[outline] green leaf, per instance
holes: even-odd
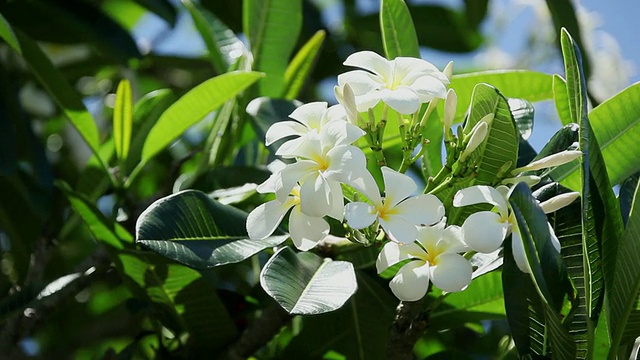
[[[601,309],[602,281],[606,284],[612,283],[615,272],[617,249],[623,226],[618,203],[613,192],[608,177],[598,142],[592,130],[587,112],[586,81],[582,70],[580,50],[565,29],[561,38],[567,83],[569,108],[572,119],[580,125],[580,149],[583,153],[580,170],[580,182],[582,209],[583,258],[585,263],[589,263],[589,269],[585,273],[585,287],[587,303],[587,311],[590,318],[596,322]],[[611,287],[604,286],[607,297],[611,296]]]
[[[640,304],[639,300],[640,292],[640,252],[640,187],[636,186],[627,227],[619,245],[616,258],[617,262],[609,295],[609,311],[608,316],[610,332],[612,336],[611,349],[609,353],[609,358],[614,359],[621,345],[631,342],[640,335]],[[629,355],[623,353],[620,357],[624,358]]]
[[[266,133],[270,126],[279,121],[286,121],[291,113],[299,106],[303,104],[301,102],[295,101],[279,99],[273,99],[266,97],[261,97],[253,100],[247,105],[246,111],[252,121],[253,128],[261,142],[264,141]],[[270,146],[274,153],[277,148],[282,142],[281,141]]]
[[[0,37],[7,42],[7,44],[17,53],[21,56],[21,48],[18,40],[15,35],[11,26],[4,17],[0,13]]]
[[[379,282],[362,272],[357,272],[358,289],[354,296],[341,308],[333,312],[319,315],[301,317],[302,331],[292,339],[282,354],[282,358],[307,358],[320,359],[329,351],[338,352],[348,359],[378,359],[384,357],[389,331],[389,325],[393,321],[398,300],[390,294],[388,288],[381,286]]]
[[[234,32],[225,25],[220,19],[200,5],[189,0],[182,0],[182,4],[186,7],[193,19],[194,23],[204,42],[209,53],[209,58],[216,72],[221,74],[227,72],[232,64],[234,64],[239,57],[247,52],[247,50],[242,42],[237,37]]]
[[[628,178],[621,184],[619,192],[619,199],[621,212],[625,228],[628,223],[628,219],[632,208],[635,190],[637,186],[640,181],[640,173],[637,173],[632,176]]]
[[[272,256],[265,265],[260,276],[260,282],[264,290],[282,306],[285,310],[291,314],[311,315],[324,313],[336,310],[342,307],[345,303],[356,291],[357,287],[355,272],[352,263],[341,261],[332,261],[328,259],[324,259],[310,252],[296,253],[288,247],[284,247]]]
[[[84,105],[80,97],[57,69],[53,65],[37,44],[19,31],[15,31],[22,50],[22,55],[34,75],[56,103],[63,111],[66,116],[82,137],[94,154],[98,155],[99,139],[98,130],[93,118]]]
[[[518,225],[518,230],[521,236],[535,289],[541,300],[546,330],[548,334],[552,352],[555,359],[575,359],[576,353],[576,345],[573,339],[561,321],[559,312],[562,305],[563,298],[568,288],[567,274],[560,255],[552,245],[546,217],[536,200],[532,197],[531,192],[527,185],[519,182],[513,189],[509,199],[510,204]]]
[[[196,271],[178,264],[164,263],[160,257],[147,256],[137,252],[125,252],[118,255],[118,265],[122,273],[132,280],[129,285],[133,292],[141,298],[151,302],[156,308],[154,315],[160,318],[164,326],[172,330],[178,335],[188,335],[187,345],[196,353],[219,350],[230,341],[236,337],[237,329],[210,281],[204,278]]]
[[[325,30],[318,30],[314,35],[296,54],[287,68],[284,75],[284,84],[283,98],[291,100],[297,98],[308,79],[312,70],[318,59],[326,34]]]
[[[97,240],[118,249],[124,249],[123,243],[133,243],[133,238],[129,232],[119,224],[112,220],[107,218],[98,210],[93,201],[89,200],[85,195],[75,192],[65,183],[61,182],[57,182],[57,186],[65,195],[69,201],[73,209],[78,213],[93,235]]]
[[[116,154],[121,164],[126,163],[129,152],[133,122],[132,118],[133,104],[131,85],[127,79],[123,79],[119,84],[116,93],[116,97],[114,109],[113,126],[113,134],[115,145]]]
[[[515,122],[520,135],[526,141],[531,135],[534,123],[534,116],[535,110],[532,104],[528,101],[521,99],[513,98],[509,98],[508,101],[509,107]]]
[[[566,80],[561,76],[557,74],[553,74],[553,95],[555,107],[562,125],[566,125],[570,124],[574,120],[571,115],[571,112],[569,108],[569,104],[567,84]]]
[[[150,159],[167,146],[191,126],[219,107],[228,100],[233,98],[264,75],[254,72],[231,72],[210,79],[195,87],[184,95],[164,112],[150,131],[147,137],[142,150],[141,164],[146,164]]]
[[[163,256],[182,263],[191,267],[203,269],[241,261],[264,249],[278,245],[286,240],[289,236],[273,236],[263,240],[247,238],[245,226],[247,214],[231,206],[221,204],[200,191],[186,190],[158,200],[148,207],[138,218],[136,226],[136,242],[144,245]]]
[[[404,0],[382,0],[380,6],[380,26],[385,54],[388,59],[393,59],[400,56],[409,57],[420,57],[420,53],[417,36],[409,10]]]
[[[487,71],[462,74],[453,76],[450,87],[454,89],[458,97],[458,101],[456,111],[456,121],[462,120],[470,103],[473,89],[479,83],[486,83],[496,87],[506,98],[517,98],[533,102],[550,99],[553,97],[552,86],[552,79],[551,75],[527,70],[499,70],[497,71]]]
[[[296,44],[302,25],[302,0],[243,0],[243,32],[247,36],[254,59],[253,68],[266,74],[266,78],[259,83],[260,95],[265,96],[278,97],[282,95],[284,88],[284,77],[290,56]]]

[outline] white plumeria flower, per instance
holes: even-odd
[[[459,227],[455,226],[446,227],[444,220],[433,226],[418,228],[417,242],[406,244],[399,244],[392,242],[385,244],[377,259],[376,266],[378,273],[404,260],[411,259],[408,263],[402,266],[389,285],[395,296],[402,301],[417,301],[424,297],[431,281],[437,287],[448,292],[459,292],[468,286],[472,278],[472,266],[470,262],[458,253],[466,251],[466,246],[462,240]]]
[[[306,134],[298,147],[289,153],[283,153],[282,157],[297,157],[297,162],[288,165],[279,172],[273,175],[256,189],[260,192],[275,192],[277,200],[283,203],[296,184],[300,185],[301,210],[309,216],[320,217],[332,212],[338,206],[342,207],[342,191],[340,183],[347,181],[353,171],[360,173],[366,169],[366,158],[363,152],[357,147],[349,145],[365,133],[362,130],[344,121],[335,121],[324,126],[318,134],[311,132]],[[335,199],[341,199],[337,205]]]
[[[459,190],[454,197],[453,205],[459,207],[483,203],[494,205],[494,211],[481,211],[471,214],[462,225],[462,236],[464,240],[473,250],[484,253],[490,253],[500,248],[505,238],[511,233],[512,237],[512,252],[518,268],[523,272],[527,273],[531,272],[526,256],[524,246],[516,219],[508,204],[509,190],[506,186],[493,187],[479,185]],[[574,193],[560,195],[545,202],[541,206],[545,213],[553,212],[573,202],[579,194]],[[559,252],[561,245],[550,224],[548,223],[551,241],[554,248]]]
[[[289,218],[289,228],[290,236],[296,248],[302,251],[307,251],[314,247],[329,234],[330,226],[322,217],[317,217],[309,216],[301,211],[300,200],[300,188],[296,186],[288,197],[282,202],[275,200],[264,203],[257,207],[248,215],[246,226],[250,238],[259,239],[269,238],[283,219],[288,210],[292,208]],[[342,215],[342,206],[340,206],[328,215],[341,221]],[[343,201],[340,197],[337,201]]]
[[[390,61],[371,51],[363,51],[352,54],[345,60],[344,65],[358,67],[364,69],[346,72],[338,76],[338,86],[342,88],[345,84],[349,84],[353,91],[359,112],[366,111],[376,105],[381,100],[396,111],[402,114],[411,114],[417,111],[422,103],[430,101],[435,98],[444,98],[446,94],[446,86],[449,82],[447,76],[432,64],[422,59],[405,57],[398,57]]]
[[[369,172],[361,173],[359,177],[351,180],[350,184],[370,200],[371,204],[363,202],[353,202],[346,205],[345,210],[345,218],[348,225],[355,229],[361,229],[369,226],[377,220],[392,241],[404,243],[412,243],[416,238],[418,231],[416,225],[431,225],[437,223],[443,218],[445,211],[444,206],[436,196],[429,194],[422,194],[414,197],[410,197],[417,189],[415,182],[408,176],[397,172],[387,167],[381,167],[385,186],[385,199],[381,197],[375,181]]]
[[[326,102],[314,102],[302,105],[294,110],[289,116],[296,121],[285,121],[277,122],[270,126],[266,133],[265,145],[268,146],[277,141],[286,137],[293,136],[298,136],[298,138],[287,141],[282,144],[276,155],[280,155],[279,152],[287,153],[294,152],[300,145],[304,141],[303,137],[309,132],[319,133],[322,128],[330,122],[338,120],[345,121],[345,109],[340,105],[336,105],[329,107]]]

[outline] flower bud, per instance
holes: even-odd
[[[520,182],[524,182],[525,183],[530,187],[535,185],[539,183],[541,179],[539,176],[531,175],[522,175],[524,176],[520,176],[509,178],[507,178],[502,181],[502,184],[508,185],[514,185]]]
[[[344,107],[347,117],[348,122],[358,126],[358,112],[354,94],[352,89],[349,84],[344,84],[344,87],[334,86],[334,93],[339,103]]]
[[[450,61],[446,66],[443,71],[443,72],[447,78],[451,81],[453,73],[453,61]]]
[[[569,193],[564,193],[553,197],[541,203],[540,202],[540,206],[544,212],[546,214],[554,212],[574,202],[580,195],[578,192],[567,192]]]
[[[561,165],[568,163],[582,156],[582,152],[578,150],[568,150],[553,154],[535,161],[523,167],[514,169],[512,172],[513,175],[526,171],[531,171],[543,169]]]
[[[460,161],[464,161],[485,139],[488,133],[488,124],[484,121],[480,121],[474,127],[471,134],[467,145],[460,157]]]
[[[449,89],[446,97],[444,111],[444,125],[445,133],[452,125],[455,117],[457,104],[457,95],[453,89]]]

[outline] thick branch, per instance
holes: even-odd
[[[280,330],[284,326],[291,320],[291,316],[277,304],[274,303],[264,309],[261,316],[252,322],[241,335],[237,342],[231,345],[227,350],[220,358],[228,360],[236,360],[245,359],[250,356],[256,351],[269,342]]]
[[[404,360],[413,358],[413,349],[415,344],[425,331],[429,323],[429,318],[428,313],[422,312],[422,301],[408,302],[402,301],[398,306],[396,310],[396,317],[392,326],[387,344],[387,359],[393,359]]]

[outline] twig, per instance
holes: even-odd
[[[413,348],[418,339],[422,336],[429,323],[429,318],[428,313],[421,311],[422,305],[421,301],[410,302],[402,301],[396,309],[396,317],[391,328],[386,350],[388,359],[413,359]]]
[[[241,335],[237,342],[231,345],[227,350],[219,359],[236,360],[245,359],[270,341],[280,330],[284,326],[291,320],[291,316],[277,304],[274,303],[264,309],[262,315],[250,324]]]

